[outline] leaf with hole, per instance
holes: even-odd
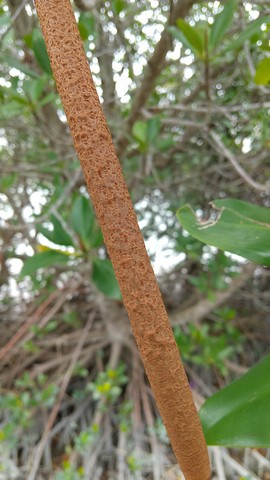
[[[231,252],[246,258],[259,264],[270,266],[270,209],[251,204],[240,200],[230,199],[224,200],[216,200],[212,202],[213,207],[217,209],[217,214],[214,220],[203,221],[198,219],[195,213],[189,205],[185,205],[177,211],[177,217],[183,228],[189,232],[195,238],[205,243],[223,250]]]

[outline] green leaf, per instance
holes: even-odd
[[[33,50],[36,59],[43,71],[50,75],[52,75],[52,71],[51,69],[50,62],[46,47],[45,42],[41,33],[37,28],[33,32]]]
[[[160,118],[158,117],[151,117],[153,118],[149,119],[147,123],[146,138],[148,145],[153,145],[156,143],[161,126]]]
[[[28,108],[28,106],[21,104],[17,102],[11,102],[13,103],[6,104],[1,106],[0,114],[0,118],[3,119],[9,119],[15,116],[21,115],[25,114]]]
[[[270,387],[270,356],[267,356],[265,359],[252,368],[244,375],[240,379],[233,382],[208,399],[201,408],[200,412],[200,416],[206,440],[208,445],[218,445],[234,447],[270,447],[270,420],[269,409]]]
[[[22,278],[28,275],[32,275],[40,268],[44,268],[48,267],[53,266],[60,263],[66,263],[70,258],[66,255],[54,250],[49,250],[44,252],[38,253],[29,258],[25,261],[22,269],[18,278]]]
[[[46,84],[47,84],[47,80],[45,77],[41,77],[37,79],[24,80],[23,84],[23,88],[26,93],[30,97],[32,102],[34,102],[34,103],[38,101],[42,94]]]
[[[113,0],[112,4],[113,6],[113,10],[114,8],[115,13],[119,15],[125,8],[125,6],[126,6],[124,1],[122,0]]]
[[[134,137],[139,143],[142,151],[144,151],[146,150],[147,142],[147,134],[148,126],[147,122],[138,121],[133,125],[132,132],[132,133]]]
[[[258,85],[267,85],[270,81],[270,58],[265,58],[259,62],[256,68],[256,73],[254,79],[255,83]]]
[[[197,26],[192,27],[191,25],[182,19],[178,19],[176,23],[184,38],[184,44],[189,48],[197,55],[201,58],[202,57],[204,56],[204,40],[203,36],[199,33],[198,28]]]
[[[175,145],[175,142],[172,136],[167,136],[169,137],[166,137],[157,142],[157,150],[162,152],[167,150],[174,145]]]
[[[2,60],[8,64],[9,66],[17,69],[23,73],[33,78],[40,78],[40,74],[31,69],[25,64],[21,63],[19,60],[14,57],[7,55],[5,55]]]
[[[269,20],[269,16],[264,16],[258,18],[249,24],[246,29],[243,30],[235,39],[230,42],[226,50],[231,50],[243,47],[244,42],[250,39],[252,36],[260,31],[260,28],[263,23],[267,23]]]
[[[78,23],[78,26],[81,37],[84,41],[88,39],[89,35],[94,35],[95,31],[95,19],[93,15],[89,12],[84,12],[80,14],[80,15]]]
[[[220,43],[224,36],[226,32],[229,28],[233,20],[234,14],[235,9],[237,4],[237,0],[227,0],[224,5],[223,9],[219,14],[215,16],[214,22],[211,29],[210,42],[210,48],[213,49]]]
[[[96,258],[93,262],[92,279],[98,289],[102,292],[107,296],[115,300],[121,300],[122,296],[120,290],[117,280],[115,276],[111,261],[107,259],[100,259]]]
[[[53,226],[53,230],[49,230],[41,225],[38,226],[37,229],[38,232],[43,234],[46,238],[57,245],[70,246],[74,246],[73,240],[72,240],[70,236],[65,230],[63,227],[62,223],[58,220],[58,218],[53,215],[50,216],[50,221],[52,222]]]
[[[91,245],[91,234],[95,223],[95,219],[94,212],[89,200],[81,194],[75,201],[71,213],[71,223],[74,230],[79,237],[83,246],[88,250]]]
[[[243,201],[231,199],[225,200],[216,200],[212,203],[213,207],[219,209],[216,220],[201,221],[197,218],[193,210],[189,205],[185,205],[177,211],[177,217],[183,228],[189,232],[195,238],[203,242],[223,250],[237,254],[259,264],[270,266],[270,210],[266,208],[251,204]]]

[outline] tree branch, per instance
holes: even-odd
[[[160,40],[157,44],[153,54],[149,59],[146,67],[144,71],[144,75],[132,105],[130,114],[123,128],[123,133],[116,143],[116,149],[119,157],[121,157],[125,150],[128,144],[128,135],[139,116],[141,109],[145,104],[150,95],[154,89],[156,80],[163,68],[165,63],[165,59],[168,52],[172,47],[172,41],[171,34],[167,31],[167,26],[175,26],[177,18],[184,18],[188,13],[195,2],[194,0],[183,0],[185,1],[178,0],[176,4],[172,7],[167,25],[162,32]]]
[[[215,300],[213,301],[204,298],[195,305],[184,310],[178,308],[169,313],[169,317],[171,325],[175,326],[191,322],[195,324],[199,324],[201,320],[209,315],[213,310],[217,308],[225,302],[238,290],[245,285],[252,276],[256,267],[254,264],[247,264],[243,269],[242,273],[231,281],[231,283],[227,289],[225,290],[215,292]]]

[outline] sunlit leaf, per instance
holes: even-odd
[[[43,234],[47,239],[54,243],[58,245],[68,246],[72,246],[74,245],[73,241],[68,233],[67,233],[59,219],[54,215],[50,215],[50,220],[53,225],[53,230],[49,230],[41,225],[40,224],[37,228],[38,232]]]
[[[252,368],[244,375],[240,379],[233,382],[208,399],[201,408],[200,415],[206,440],[208,445],[217,445],[235,447],[270,447],[270,420],[269,409],[270,387],[270,356],[267,356],[265,359]]]
[[[267,85],[270,81],[270,58],[265,58],[259,62],[256,68],[256,71],[254,79],[255,83],[259,85]]]

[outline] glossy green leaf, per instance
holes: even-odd
[[[50,75],[52,74],[49,57],[47,51],[46,47],[45,42],[41,33],[39,30],[35,29],[33,32],[33,51],[36,59],[43,71]]]
[[[203,221],[198,219],[192,209],[189,205],[185,205],[177,211],[177,216],[183,228],[198,240],[223,250],[237,254],[259,264],[270,266],[270,210],[266,208],[250,204],[239,200],[227,199],[225,200],[216,200],[211,204],[218,210],[217,217],[213,220]]]
[[[209,44],[211,49],[214,49],[221,41],[232,23],[235,9],[237,4],[237,0],[227,0],[224,5],[223,10],[219,14],[215,16],[214,22],[211,29],[210,39]]]
[[[93,227],[95,223],[95,219],[94,212],[89,199],[88,199],[82,195],[78,196],[73,205],[71,213],[71,223],[74,230],[78,235],[83,247],[89,249],[91,245],[91,235]]]
[[[208,445],[218,445],[234,447],[270,447],[270,419],[269,410],[270,388],[270,355],[263,360],[239,379],[233,382],[208,399],[201,408],[200,412],[200,416],[206,440]]]
[[[259,62],[256,68],[256,71],[254,79],[255,83],[259,85],[267,85],[270,81],[270,58],[265,58]]]
[[[198,53],[201,58],[204,54],[204,40],[203,36],[196,26],[193,27],[188,23],[182,19],[178,19],[176,23],[178,28],[183,35],[185,39],[185,45],[189,48],[197,55],[198,55]]]
[[[250,23],[247,28],[242,31],[241,32],[236,38],[231,41],[227,48],[227,49],[231,50],[243,47],[244,42],[248,40],[254,35],[259,32],[263,23],[265,23],[269,22],[269,16],[264,16],[258,18]]]
[[[93,262],[92,279],[98,289],[102,292],[107,296],[115,300],[121,300],[122,297],[118,283],[114,273],[113,267],[111,261],[107,259],[100,259],[96,258]]]
[[[66,263],[70,258],[66,255],[54,250],[49,250],[44,252],[38,253],[29,258],[25,260],[23,267],[20,273],[20,279],[28,275],[32,275],[40,268],[44,268],[54,266],[61,263]]]
[[[53,230],[49,230],[41,225],[38,226],[37,229],[38,232],[43,234],[46,238],[57,245],[69,246],[73,246],[74,245],[73,241],[70,236],[65,230],[62,224],[56,216],[52,215],[51,214],[50,219],[50,220],[53,225]]]

